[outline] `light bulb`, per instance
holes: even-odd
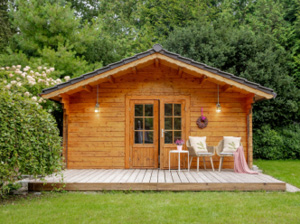
[[[99,103],[96,103],[95,107],[95,111],[97,114],[100,110],[100,108]]]
[[[216,111],[217,113],[221,112],[221,107],[219,103],[217,103],[216,107]]]

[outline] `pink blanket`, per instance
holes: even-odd
[[[243,147],[241,145],[234,153],[234,171],[237,173],[244,173],[253,174],[257,174],[259,173],[252,170],[250,170],[247,164],[245,159]]]

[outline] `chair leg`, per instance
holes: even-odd
[[[197,172],[199,172],[199,157],[197,157]]]
[[[212,157],[210,157],[211,166],[213,171],[214,171],[214,167]]]
[[[205,157],[203,155],[203,162],[205,171],[206,169]]]
[[[219,173],[221,170],[223,161],[223,157],[220,158],[219,169]]]
[[[191,164],[192,164],[193,157],[191,157],[189,165],[189,170],[191,168]]]

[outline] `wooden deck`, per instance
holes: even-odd
[[[159,191],[235,191],[256,191],[260,190],[273,191],[286,191],[286,183],[278,180],[268,175],[263,174],[253,175],[235,173],[231,171],[214,172],[212,171],[200,171],[192,170],[189,172],[185,170],[179,172],[174,170],[170,172],[168,170],[150,169],[89,169],[75,170],[72,169],[63,171],[63,184],[61,181],[61,177],[53,175],[46,177],[46,184],[39,180],[29,180],[29,191],[52,190],[54,186],[61,187],[65,184],[65,190],[74,191],[87,191],[110,190],[139,190],[144,191],[148,190]]]

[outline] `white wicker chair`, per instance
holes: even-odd
[[[191,160],[190,158],[189,169],[191,166],[191,162],[192,164],[193,157],[197,157],[197,171],[199,171],[199,157],[203,157],[203,161],[205,170],[206,170],[205,157],[209,157],[210,159],[212,169],[214,172],[214,167],[212,157],[213,156],[215,155],[215,147],[213,146],[207,146],[207,148],[208,152],[197,152],[190,144],[189,140],[187,140],[186,144],[189,151],[189,156],[190,154]]]
[[[220,158],[219,168],[219,172],[220,172],[222,168],[223,162],[224,157],[232,157],[234,156],[234,152],[223,152],[224,146],[224,140],[225,139],[221,140],[216,148],[216,152],[217,154]],[[240,146],[242,146],[242,143],[240,143]]]

